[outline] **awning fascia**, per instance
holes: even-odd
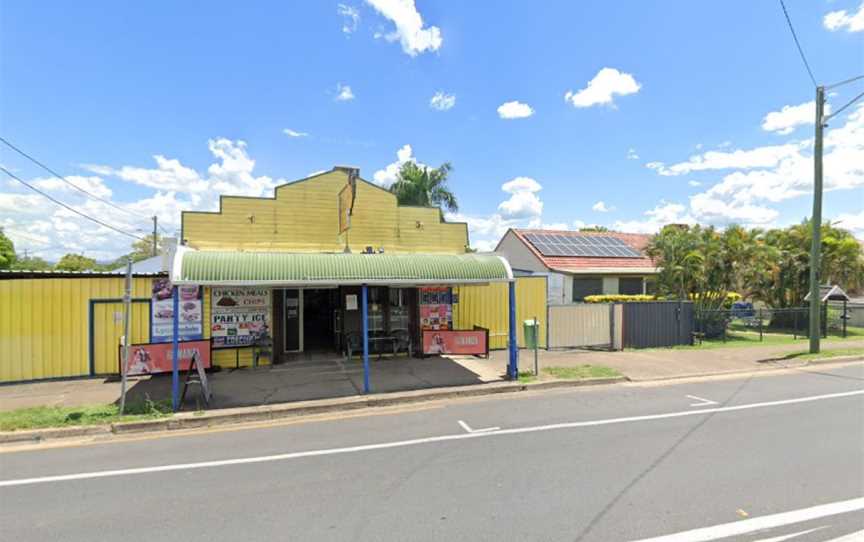
[[[183,277],[183,260],[185,256],[199,251],[183,246],[178,246],[170,267],[172,282],[177,285],[190,284],[205,286],[247,286],[270,287],[303,288],[331,288],[339,286],[396,286],[405,287],[435,285],[484,285],[496,282],[512,282],[514,278],[512,269],[506,258],[498,255],[490,255],[486,257],[497,259],[504,271],[497,277],[469,278],[452,277],[448,278],[437,277],[428,279],[419,277],[403,278],[396,277],[374,278],[354,278],[299,279],[240,279],[236,280],[224,279],[213,280],[201,279],[188,279]],[[380,255],[369,254],[361,257],[376,258]],[[423,257],[438,256],[433,254],[427,254]],[[443,257],[451,257],[455,255],[439,255]],[[338,258],[339,254],[329,255]],[[305,254],[298,254],[299,258]]]

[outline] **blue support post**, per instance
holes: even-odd
[[[515,280],[509,283],[509,361],[507,369],[507,373],[510,380],[516,380],[518,377],[518,346],[516,330],[516,301]]]
[[[361,299],[362,317],[362,331],[363,353],[364,383],[364,393],[370,393],[369,366],[368,316],[368,285],[362,285]]]
[[[173,304],[173,320],[172,343],[172,409],[176,412],[179,407],[179,315],[179,296],[177,286],[173,286],[172,290]]]

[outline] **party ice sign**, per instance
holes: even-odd
[[[271,297],[271,290],[266,288],[244,287],[213,287],[212,292],[211,306],[212,310],[211,327],[211,335],[214,348],[227,348],[252,345],[259,339],[269,334],[269,328]]]

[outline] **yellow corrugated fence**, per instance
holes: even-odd
[[[509,318],[508,297],[508,283],[492,283],[487,285],[454,287],[454,292],[458,294],[458,300],[453,309],[454,326],[458,329],[470,329],[475,325],[489,329],[490,337],[490,349],[502,349],[507,347]],[[520,347],[524,347],[523,321],[536,317],[539,324],[539,347],[546,348],[546,277],[517,277],[516,282],[517,340]]]

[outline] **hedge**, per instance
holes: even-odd
[[[656,297],[653,295],[630,295],[617,294],[613,295],[596,295],[586,296],[583,301],[586,303],[612,303],[635,302],[645,302],[656,301]]]

